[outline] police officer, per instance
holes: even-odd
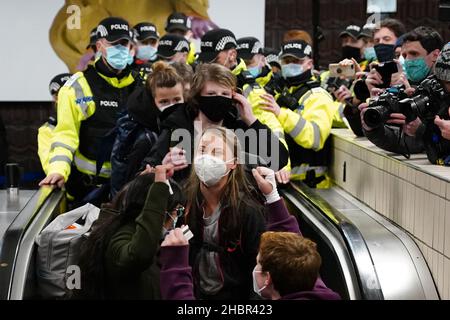
[[[187,63],[188,55],[190,48],[190,43],[183,37],[179,35],[173,34],[167,34],[161,38],[158,48],[157,55],[159,59],[164,61],[170,63],[178,62]]]
[[[329,154],[329,136],[335,111],[332,98],[327,91],[320,87],[320,83],[312,76],[313,63],[311,46],[303,40],[284,43],[280,55],[283,76],[286,82],[283,92],[267,102],[264,109],[275,114],[286,132],[286,139],[288,143],[292,168],[291,174],[291,180],[302,180],[312,187],[324,188],[329,187],[329,179],[327,173],[327,169]]]
[[[198,57],[199,63],[217,63],[229,68],[237,78],[237,86],[250,103],[252,105],[253,113],[259,121],[271,129],[274,134],[278,136],[281,143],[287,148],[287,144],[285,140],[282,126],[273,114],[262,109],[260,106],[264,101],[264,97],[267,93],[255,80],[251,73],[248,71],[244,60],[238,57],[237,49],[238,45],[235,36],[230,30],[224,29],[215,29],[205,33],[201,39],[201,51]],[[289,165],[276,175],[279,182],[286,183],[289,181],[289,175],[290,167]],[[257,47],[256,51],[260,52]],[[256,45],[262,49],[263,47]]]
[[[196,59],[196,48],[194,42],[191,41],[193,34],[191,30],[191,19],[184,14],[180,12],[175,12],[168,16],[166,24],[165,31],[169,34],[175,34],[183,37],[190,42],[190,48],[187,59],[187,63],[193,65]]]
[[[46,174],[48,173],[48,169],[50,150],[53,133],[57,123],[56,118],[52,114],[47,121],[38,129],[38,155],[43,169]],[[56,75],[50,82],[49,87],[50,93],[52,97],[54,111],[58,110],[57,109],[57,105],[58,95],[59,91],[64,84],[68,81],[72,74],[68,73],[64,73]]]
[[[243,59],[247,67],[247,71],[255,78],[257,84],[271,94],[275,94],[275,92],[280,86],[281,77],[273,73],[269,65],[267,64],[266,59],[263,53],[263,49],[262,45],[258,39],[253,37],[245,37],[237,40],[237,46],[238,58]]]
[[[151,70],[151,66],[157,59],[158,41],[160,37],[155,25],[153,23],[145,22],[136,24],[133,28],[135,33],[136,47],[136,53],[135,58],[133,64],[133,69],[143,73],[142,76],[148,75]]]
[[[54,131],[51,148],[48,173],[46,178],[41,181],[40,185],[57,185],[61,187],[65,184],[68,194],[78,200],[82,200],[100,187],[101,194],[107,194],[108,190],[104,186],[109,181],[111,169],[109,159],[113,141],[112,133],[119,115],[124,109],[129,94],[139,82],[129,66],[131,41],[129,24],[125,19],[114,17],[110,17],[101,21],[97,28],[97,40],[96,45],[102,56],[84,72],[79,72],[72,76],[61,89],[58,96],[58,122]]]
[[[263,49],[263,53],[266,59],[266,61],[270,66],[274,74],[281,74],[281,65],[279,59],[279,51],[275,49],[267,47]]]

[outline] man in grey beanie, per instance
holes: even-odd
[[[436,77],[440,80],[446,91],[450,96],[450,41],[444,47],[436,62],[435,67],[435,73]],[[434,123],[438,126],[441,132],[443,138],[450,140],[450,120],[444,120],[437,116],[436,117]],[[449,117],[450,115],[450,104],[449,106]]]

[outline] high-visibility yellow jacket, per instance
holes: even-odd
[[[284,130],[288,135],[287,139],[290,150],[292,166],[291,177],[292,180],[304,180],[308,170],[314,169],[316,177],[318,177],[326,175],[327,150],[322,150],[331,132],[333,117],[336,112],[336,108],[333,103],[333,100],[329,93],[321,87],[317,86],[309,89],[298,99],[298,106],[296,110],[292,110],[282,106],[278,119]],[[326,179],[316,186],[318,187],[328,187],[330,182],[327,175]],[[288,88],[288,92],[293,94],[305,84]],[[275,97],[278,99],[280,94]]]
[[[191,41],[190,44],[190,50],[187,57],[187,64],[192,65],[196,60],[196,48],[195,43]]]
[[[243,71],[247,71],[247,68],[244,61],[241,58],[240,62],[232,71],[233,74],[238,77],[238,85],[242,90],[243,94],[247,99],[252,106],[252,110],[255,117],[263,124],[270,128],[273,134],[277,136],[282,144],[288,149],[288,146],[284,136],[284,131],[282,126],[276,116],[272,113],[261,109],[260,104],[262,100],[261,95],[268,93],[257,83],[249,84],[242,81],[239,85],[239,77]],[[290,171],[290,160],[284,169]]]
[[[124,110],[126,100],[136,82],[134,75],[130,73],[122,78],[109,77],[97,71],[95,66],[89,66],[87,70],[74,74],[60,90],[58,95],[57,114],[58,121],[53,133],[48,170],[48,174],[59,173],[67,180],[70,174],[72,163],[80,172],[90,175],[97,175],[95,152],[101,145],[101,140],[106,132],[114,128],[119,112]],[[109,161],[105,161],[98,173],[99,177],[109,178],[111,173],[111,166]]]
[[[38,154],[43,170],[47,175],[48,169],[50,153],[52,139],[56,123],[56,120],[51,117],[50,119],[38,129],[38,134],[37,138],[38,142]]]
[[[333,97],[334,103],[334,107],[336,110],[336,112],[333,117],[333,123],[332,127],[335,128],[347,128],[347,124],[344,120],[344,116],[343,112],[345,105],[345,104],[339,101]],[[329,79],[330,72],[328,71],[324,71],[326,72],[322,72],[320,76],[320,80],[322,88],[326,89],[328,79]]]

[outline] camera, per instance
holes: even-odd
[[[287,88],[285,88],[281,93],[277,100],[277,101],[281,107],[286,107],[292,110],[296,110],[298,106],[298,100],[291,94]]]
[[[326,90],[330,93],[332,93],[337,90],[342,86],[348,87],[349,89],[352,83],[349,79],[345,79],[337,77],[330,77],[327,79],[326,86]]]
[[[391,113],[401,113],[400,105],[399,104],[400,100],[405,99],[407,96],[405,92],[405,88],[402,84],[401,86],[395,86],[388,89],[382,94],[371,102],[368,109],[365,112],[363,117],[364,121],[369,127],[376,128],[384,124],[390,117]]]
[[[440,115],[442,113],[441,118],[448,118],[448,114],[447,110],[449,106],[449,95],[448,95],[438,79],[434,76],[430,76],[423,81],[417,88],[413,97],[404,99],[399,102],[400,110],[406,117],[406,123],[413,121],[418,117],[425,123],[426,122],[433,121],[436,115]]]

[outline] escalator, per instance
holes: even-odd
[[[17,198],[11,199],[5,190],[0,190],[0,214],[2,215],[0,233],[0,300],[17,300],[38,298],[35,276],[35,257],[36,251],[35,238],[48,223],[64,210],[64,194],[61,190],[48,187],[43,187],[38,190],[20,190]]]
[[[312,189],[301,183],[291,183],[290,188],[281,191],[291,213],[297,215],[303,235],[316,242],[323,261],[321,275],[326,284],[346,299],[391,300],[403,299],[408,300],[435,300],[440,298],[429,269],[422,254],[416,244],[406,232],[360,202],[338,187],[334,187],[324,190]]]
[[[321,277],[328,286],[340,294],[343,299],[357,300],[364,299],[370,300],[413,299],[440,299],[429,270],[422,255],[414,241],[402,230],[336,187],[326,190],[313,190],[302,184],[291,183],[289,187],[280,191],[291,213],[298,218],[303,235],[315,241],[322,258]],[[0,300],[15,300],[39,298],[35,278],[35,257],[36,247],[34,240],[41,231],[54,217],[63,211],[64,195],[62,191],[46,187],[36,191],[21,191],[21,199],[14,207],[2,208],[1,214],[9,217],[9,221],[0,220],[3,226],[0,233]],[[0,191],[0,196],[4,197],[4,191]]]

